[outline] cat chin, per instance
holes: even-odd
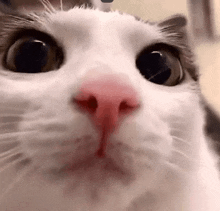
[[[152,189],[151,185],[156,183],[152,182],[156,179],[156,172],[149,170],[141,171],[141,166],[135,170],[128,169],[118,166],[112,159],[104,158],[100,159],[93,157],[89,157],[71,167],[59,169],[48,169],[43,175],[44,182],[50,186],[54,187],[50,189],[57,189],[63,199],[71,202],[74,206],[75,210],[105,211],[116,210],[123,210],[131,204],[131,202],[148,190]],[[39,181],[43,181],[41,176]]]
[[[78,187],[68,187],[68,189],[66,185],[62,192],[62,198],[67,201],[71,201],[70,206],[72,205],[74,207],[74,211],[88,210],[91,211],[107,211],[118,210],[123,211],[128,209],[136,199],[145,194],[146,190],[144,182],[135,182],[127,186],[127,187],[120,182],[111,180],[113,181],[108,180],[108,185],[104,185],[98,182],[95,184],[89,181],[79,184]],[[149,197],[145,200],[149,201]],[[131,211],[134,211],[133,206]]]
[[[84,210],[95,211],[100,211],[125,210],[129,207],[133,200],[134,200],[145,192],[146,190],[144,186],[143,180],[138,182],[133,180],[126,184],[121,179],[120,181],[114,177],[108,178],[105,174],[106,178],[100,178],[100,176],[97,177],[95,170],[93,175],[91,175],[91,172],[87,172],[87,175],[84,174],[80,176],[76,177],[69,178],[62,182],[57,181],[52,184],[45,181],[47,185],[43,188],[49,189],[49,192],[53,191],[59,193],[59,197],[56,196],[58,203],[66,203],[70,207],[74,207],[74,211],[80,211]],[[42,179],[36,176],[38,182],[42,184]],[[98,178],[90,178],[93,176]]]

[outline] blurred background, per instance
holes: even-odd
[[[145,20],[158,21],[177,13],[185,14],[187,16],[189,24],[189,30],[192,36],[195,50],[197,57],[197,62],[200,67],[201,76],[200,81],[203,94],[211,105],[220,113],[220,0],[149,0],[114,0],[112,4],[112,10],[118,10],[138,16]],[[33,9],[40,5],[38,0],[0,0],[2,2],[14,9]],[[76,1],[80,2],[85,0],[63,0],[64,4],[71,5],[71,1]],[[51,3],[55,5],[59,5],[60,0],[50,0]]]

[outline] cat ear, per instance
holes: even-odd
[[[180,14],[179,14],[172,16],[169,18],[159,23],[158,25],[163,28],[164,27],[171,27],[177,30],[177,29],[181,29],[185,28],[187,24],[187,20],[185,16]]]
[[[158,26],[162,29],[160,30],[166,33],[174,33],[178,32],[180,36],[180,32],[183,38],[184,37],[185,37],[187,33],[187,20],[185,16],[180,14],[178,14],[173,16],[159,23]]]
[[[167,34],[174,36],[172,37],[178,39],[178,41],[181,41],[186,43],[188,42],[188,38],[187,25],[187,20],[185,16],[181,14],[176,14],[163,21],[158,23],[159,29],[160,27],[161,32],[163,32]]]

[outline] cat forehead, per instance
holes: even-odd
[[[52,25],[53,24],[65,27],[68,27],[71,31],[71,27],[75,26],[88,29],[102,27],[102,26],[106,26],[107,28],[116,27],[120,27],[121,29],[125,29],[128,33],[130,29],[133,29],[133,31],[143,28],[151,30],[151,32],[153,31],[157,32],[159,37],[160,31],[158,27],[156,25],[144,23],[143,21],[137,20],[137,18],[131,15],[123,13],[117,12],[119,11],[109,12],[103,12],[97,9],[84,9],[76,7],[68,11],[58,11],[57,13],[51,14]]]
[[[90,22],[99,20],[101,22],[107,22],[113,19],[118,19],[126,21],[132,21],[132,22],[136,20],[134,16],[116,11],[108,12],[104,12],[97,9],[93,9],[87,8],[87,9],[80,7],[75,7],[67,11],[58,11],[55,13],[54,14],[53,19],[56,20],[56,18],[59,22],[63,20],[85,20],[90,21]]]

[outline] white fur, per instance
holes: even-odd
[[[215,159],[208,147],[208,142],[203,131],[204,119],[203,112],[200,102],[200,92],[198,86],[187,73],[184,83],[173,87],[168,87],[154,84],[144,79],[135,66],[135,56],[145,47],[155,42],[165,39],[158,26],[136,21],[134,17],[127,15],[121,15],[117,12],[107,13],[96,10],[74,8],[67,12],[62,11],[52,14],[49,19],[42,20],[41,29],[55,37],[65,50],[66,60],[59,70],[35,75],[25,75],[0,71],[0,96],[2,100],[0,106],[16,107],[20,112],[22,117],[18,123],[18,140],[21,144],[21,151],[35,162],[30,165],[40,168],[31,170],[32,174],[24,177],[13,189],[3,196],[0,206],[1,211],[11,210],[32,211],[42,210],[57,211],[126,211],[220,211],[220,183]],[[43,170],[64,165],[51,157],[57,146],[67,140],[80,141],[75,145],[84,147],[80,152],[72,149],[72,154],[76,160],[87,156],[88,149],[86,143],[92,143],[91,151],[97,149],[98,132],[86,114],[78,111],[70,101],[76,94],[87,74],[94,70],[106,74],[122,74],[129,79],[130,83],[138,93],[141,104],[140,109],[123,120],[118,130],[113,133],[109,141],[114,148],[106,153],[124,168],[129,170],[132,175],[127,184],[123,184],[121,180],[111,178],[97,179],[97,175],[103,175],[101,164],[97,162],[91,169],[92,172],[86,171],[82,174],[60,181],[50,183],[42,174]],[[66,186],[70,187],[75,182],[79,183],[64,196]],[[10,179],[15,177],[13,167],[8,174]],[[0,141],[4,135],[0,128]],[[94,181],[89,180],[90,176],[95,176]],[[116,144],[121,142],[121,148]],[[2,187],[0,195],[4,192]],[[7,176],[0,175],[3,179]]]

